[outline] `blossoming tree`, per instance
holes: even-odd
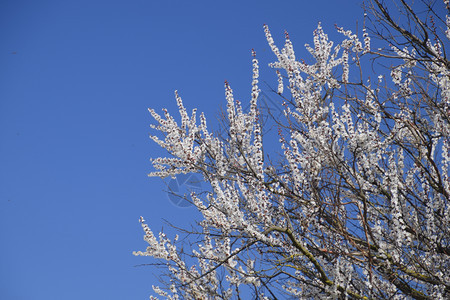
[[[295,298],[366,299],[444,299],[450,296],[450,62],[446,53],[450,37],[449,1],[412,3],[400,0],[389,6],[380,0],[367,2],[362,41],[356,34],[338,27],[343,39],[337,44],[329,41],[320,24],[314,32],[313,46],[305,45],[315,61],[311,65],[296,58],[288,34],[283,49],[277,47],[266,25],[264,29],[267,40],[277,59],[270,67],[277,68],[279,93],[285,117],[278,121],[279,157],[275,160],[265,152],[258,107],[258,62],[253,52],[253,80],[249,111],[245,112],[240,102],[234,99],[231,86],[226,82],[227,124],[226,137],[219,137],[209,130],[204,114],[189,113],[176,92],[181,123],[165,110],[163,116],[149,109],[158,124],[152,127],[160,133],[151,138],[172,155],[151,160],[155,169],[149,176],[164,177],[190,173],[201,174],[211,188],[206,195],[191,194],[191,199],[202,217],[197,224],[195,244],[188,251],[177,238],[170,239],[163,232],[156,236],[140,217],[148,248],[134,255],[151,256],[166,267],[169,277],[166,286],[154,287],[155,294],[170,299],[236,299],[252,297],[259,299]],[[369,63],[388,65],[377,74]],[[372,50],[370,35],[382,46]]]

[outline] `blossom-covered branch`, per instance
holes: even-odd
[[[201,217],[194,232],[199,238],[189,252],[182,250],[176,237],[173,242],[162,233],[157,238],[141,218],[148,248],[134,254],[153,257],[166,265],[170,279],[165,287],[154,287],[155,294],[170,299],[230,299],[252,294],[259,299],[273,299],[290,296],[312,299],[320,298],[343,299],[444,299],[450,296],[450,65],[445,51],[449,41],[448,0],[438,4],[425,2],[426,12],[417,13],[415,4],[400,0],[398,6],[388,7],[383,1],[371,0],[366,6],[365,24],[361,41],[358,33],[336,26],[343,39],[338,43],[331,42],[320,23],[313,34],[313,45],[305,45],[314,60],[311,64],[297,58],[289,35],[285,33],[285,46],[279,50],[266,24],[264,29],[267,40],[277,60],[269,66],[277,70],[278,88],[284,118],[278,120],[279,161],[272,161],[263,145],[270,143],[262,133],[259,107],[259,65],[253,50],[253,78],[248,113],[235,98],[230,84],[225,82],[227,137],[219,137],[209,130],[203,113],[197,121],[196,109],[189,115],[180,96],[176,94],[181,123],[165,110],[163,116],[149,109],[157,124],[152,127],[160,134],[150,137],[171,155],[153,159],[154,171],[149,176],[163,177],[191,173],[201,174],[211,187],[206,196],[192,193],[191,198]],[[391,12],[397,8],[407,20],[396,22]],[[390,66],[386,69],[372,69],[371,60]],[[386,41],[385,48],[370,48]]]

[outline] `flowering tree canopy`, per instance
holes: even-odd
[[[450,292],[450,63],[447,55],[450,33],[449,0],[416,3],[400,0],[390,6],[380,0],[366,2],[362,39],[356,33],[337,27],[342,36],[340,44],[330,41],[319,23],[313,35],[313,45],[305,45],[315,61],[309,63],[297,58],[287,32],[284,48],[277,48],[268,27],[264,26],[266,38],[277,60],[270,65],[277,70],[279,96],[284,118],[277,119],[279,148],[277,159],[265,151],[258,105],[258,60],[253,52],[253,77],[251,97],[248,112],[234,98],[230,84],[225,84],[227,115],[226,136],[219,136],[210,131],[203,113],[198,118],[195,109],[189,114],[177,92],[176,99],[181,117],[180,123],[166,110],[162,116],[149,109],[157,124],[152,127],[160,133],[150,138],[170,153],[170,157],[161,157],[151,160],[155,169],[149,176],[165,177],[191,173],[201,174],[211,187],[206,195],[192,193],[191,200],[202,217],[189,237],[198,237],[188,251],[176,237],[170,239],[163,232],[156,236],[140,217],[148,248],[134,255],[151,256],[167,268],[168,279],[165,286],[154,287],[155,294],[168,299],[238,299],[242,298],[273,299],[291,297],[309,299],[448,299]]]

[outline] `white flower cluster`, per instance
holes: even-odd
[[[135,255],[152,256],[167,263],[173,280],[166,289],[154,287],[155,293],[169,299],[229,299],[237,295],[245,285],[260,298],[280,292],[296,297],[317,298],[325,295],[332,298],[399,298],[399,292],[420,295],[427,293],[442,297],[450,287],[449,236],[450,232],[450,137],[450,72],[439,43],[428,44],[435,56],[430,61],[421,61],[414,49],[392,47],[393,53],[404,62],[392,68],[390,74],[376,74],[374,82],[361,78],[352,81],[349,71],[352,66],[360,67],[365,56],[370,54],[370,38],[364,29],[362,43],[356,34],[341,28],[336,29],[346,38],[335,47],[319,24],[314,33],[313,46],[305,45],[316,62],[309,64],[297,60],[288,33],[282,50],[277,47],[267,25],[263,26],[267,40],[278,60],[270,65],[277,69],[279,94],[290,92],[291,102],[283,104],[285,120],[279,120],[280,160],[278,164],[271,161],[264,151],[257,103],[260,91],[258,86],[259,66],[253,50],[253,78],[249,112],[244,112],[240,102],[235,99],[230,85],[225,82],[225,96],[227,103],[227,137],[219,138],[209,131],[203,113],[197,125],[195,109],[189,117],[180,97],[175,93],[181,120],[180,125],[166,110],[163,117],[149,109],[158,124],[154,126],[165,138],[150,137],[172,156],[152,159],[156,171],[149,175],[162,177],[191,172],[200,173],[212,187],[207,196],[192,194],[193,203],[202,216],[198,232],[203,239],[190,254],[190,267],[176,246],[162,232],[157,239],[141,218],[148,249]],[[288,82],[284,87],[282,72],[286,74]],[[390,75],[393,83],[382,78]]]

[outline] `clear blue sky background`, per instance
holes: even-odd
[[[4,1],[0,2],[0,264],[0,299],[11,300],[46,299],[147,299],[152,292],[151,285],[158,283],[152,274],[159,271],[151,267],[135,267],[135,265],[152,262],[150,258],[134,257],[131,251],[146,249],[138,219],[142,214],[155,231],[160,231],[164,218],[180,226],[193,222],[194,208],[178,208],[168,200],[163,180],[145,176],[152,170],[148,159],[163,153],[148,138],[152,120],[146,108],[177,110],[172,91],[178,89],[187,107],[205,111],[213,124],[220,105],[224,104],[224,79],[230,82],[238,98],[244,102],[249,100],[251,77],[251,48],[255,48],[261,63],[261,79],[276,87],[274,72],[266,65],[275,59],[265,40],[262,25],[267,23],[281,47],[284,29],[288,30],[299,55],[308,58],[302,45],[312,42],[312,32],[321,20],[326,32],[335,37],[334,23],[354,29],[357,19],[362,20],[361,0],[272,1],[83,1]]]

